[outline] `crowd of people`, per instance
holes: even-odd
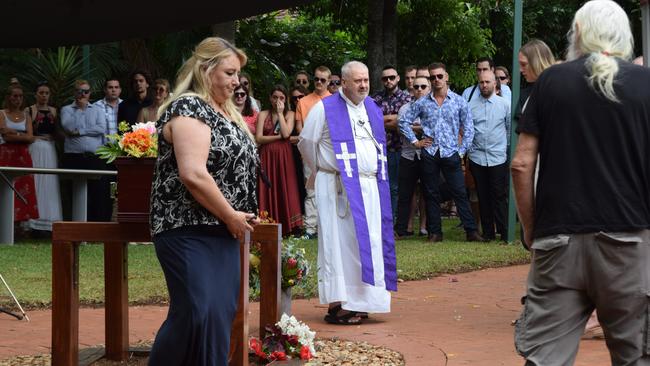
[[[389,177],[394,235],[399,239],[419,234],[431,242],[443,241],[440,216],[458,215],[468,241],[506,240],[506,228],[511,97],[510,74],[505,66],[496,66],[488,56],[476,60],[476,84],[456,93],[449,89],[449,76],[443,63],[435,62],[425,66],[406,66],[401,74],[395,66],[385,66],[381,74],[382,90],[371,96],[382,110],[387,138],[387,171]],[[47,82],[38,83],[34,91],[35,104],[25,107],[23,86],[15,79],[9,86],[0,116],[0,164],[8,166],[87,169],[114,169],[95,155],[95,150],[107,141],[105,135],[116,133],[120,121],[133,123],[158,120],[160,108],[171,95],[171,84],[165,79],[152,80],[148,72],[139,69],[129,76],[131,93],[129,98],[122,100],[122,89],[119,78],[108,78],[103,85],[103,98],[91,103],[91,86],[86,80],[77,80],[72,91],[74,101],[58,110],[50,104],[50,89]],[[325,66],[318,66],[312,76],[306,71],[298,71],[290,81],[272,87],[269,95],[261,101],[253,95],[253,79],[242,71],[232,99],[258,146],[261,164],[256,179],[260,210],[281,224],[283,235],[298,235],[308,238],[317,238],[318,218],[314,190],[309,187],[310,168],[303,162],[297,145],[310,109],[322,99],[339,92],[342,77]],[[15,186],[20,195],[15,201],[15,222],[24,229],[51,231],[51,222],[63,219],[59,180],[55,174],[18,177]],[[522,89],[515,116],[517,121],[533,85],[543,70],[556,63],[553,53],[543,41],[533,39],[520,49],[519,62],[527,87]],[[112,216],[111,177],[89,181],[88,191],[94,200],[88,206],[88,221],[110,221]],[[61,139],[63,148],[58,154],[54,144]]]

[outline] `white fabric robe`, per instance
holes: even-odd
[[[355,141],[355,147],[360,176],[360,182],[370,237],[375,286],[362,282],[360,257],[354,222],[347,203],[347,197],[338,176],[330,172],[339,170],[331,141],[323,103],[319,102],[311,109],[305,121],[298,146],[304,160],[316,174],[309,182],[314,182],[319,220],[318,237],[318,281],[320,302],[324,304],[341,301],[344,310],[378,313],[389,312],[391,296],[385,287],[381,227],[381,211],[378,188],[376,179],[367,177],[377,175],[377,151],[372,139],[366,133],[372,133],[368,122],[362,127],[356,122],[369,120],[363,102],[355,106],[340,90],[340,94],[345,98]],[[342,188],[340,194],[337,187]]]

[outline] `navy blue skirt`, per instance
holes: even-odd
[[[191,366],[227,366],[231,328],[236,312],[240,281],[240,256],[239,241],[231,236],[225,227],[191,226],[170,230],[156,235],[153,240],[156,252],[165,276],[169,293],[170,303],[168,314],[157,335],[150,355],[149,366],[163,365],[168,366],[186,365]]]

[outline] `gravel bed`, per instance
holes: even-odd
[[[401,354],[393,350],[380,346],[370,344],[366,342],[357,342],[339,339],[316,339],[315,346],[317,352],[317,356],[305,365],[315,366],[328,365],[346,366],[355,365],[390,366],[397,366],[404,365],[405,363]],[[9,359],[0,360],[0,366],[49,366],[51,363],[51,358],[49,354],[41,354],[43,355],[25,356],[16,356]],[[115,362],[102,359],[94,363],[93,366],[147,366],[147,357],[133,357],[125,363]],[[140,347],[151,346],[151,341],[147,342],[140,342],[135,346]]]

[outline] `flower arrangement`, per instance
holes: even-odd
[[[137,123],[130,127],[125,121],[121,121],[118,127],[118,133],[105,136],[109,139],[107,143],[97,149],[96,154],[101,158],[107,160],[107,164],[113,162],[117,157],[124,156],[129,156],[138,158],[145,157],[156,157],[158,146],[158,135],[157,137],[155,122]]]
[[[314,342],[315,332],[311,331],[307,325],[299,321],[293,316],[289,316],[283,314],[280,321],[273,325],[269,325],[265,327],[266,334],[262,341],[255,338],[251,338],[249,345],[251,357],[254,361],[260,364],[266,364],[273,361],[282,361],[295,358],[303,360],[309,360],[315,356]]]
[[[310,267],[309,263],[305,258],[305,249],[297,246],[296,240],[292,237],[284,241],[281,253],[281,261],[282,273],[281,286],[283,290],[294,286],[302,282],[310,272]]]

